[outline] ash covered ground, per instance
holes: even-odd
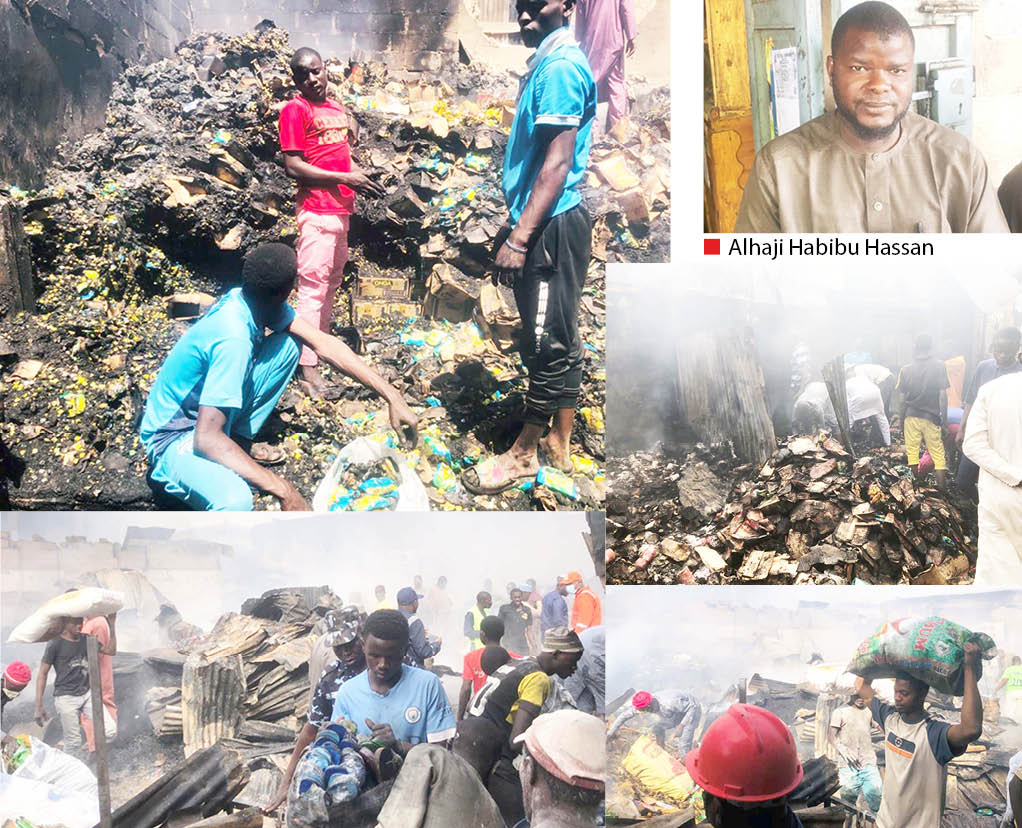
[[[242,255],[262,241],[296,241],[292,186],[279,161],[276,127],[278,111],[294,93],[287,64],[291,49],[282,29],[244,35],[197,34],[181,45],[173,59],[127,69],[111,94],[105,129],[61,150],[40,191],[7,190],[24,215],[38,294],[36,312],[0,319],[5,500],[13,508],[173,509],[152,497],[137,431],[146,395],[168,350],[207,303],[239,280]],[[381,201],[358,201],[350,235],[352,258],[337,302],[334,331],[360,345],[363,357],[403,392],[422,419],[420,446],[406,457],[424,484],[433,508],[538,509],[599,508],[604,496],[604,262],[666,260],[669,240],[669,91],[654,89],[640,96],[629,124],[596,142],[584,194],[594,220],[594,258],[579,317],[586,357],[573,452],[575,491],[568,495],[540,485],[491,497],[472,497],[456,482],[460,472],[487,453],[505,449],[517,432],[526,376],[511,341],[517,318],[510,294],[485,287],[490,243],[505,216],[499,174],[517,82],[514,75],[454,64],[435,76],[391,76],[378,64],[344,65],[328,61],[334,94],[355,113],[363,133],[355,157],[380,180],[388,193]],[[281,471],[309,500],[339,449],[353,439],[385,429],[382,404],[370,392],[346,382],[341,398],[316,402],[289,390],[260,437],[288,449]],[[404,295],[379,296],[363,289],[379,276],[404,285]],[[263,495],[256,508],[276,508],[276,499]]]

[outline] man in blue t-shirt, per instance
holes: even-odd
[[[302,342],[345,374],[376,391],[388,402],[391,424],[400,436],[406,427],[414,441],[417,420],[397,391],[355,354],[345,343],[296,316],[286,302],[297,278],[296,254],[289,246],[274,243],[257,246],[243,261],[243,286],[229,290],[171,349],[148,396],[140,433],[151,467],[150,476],[154,484],[195,509],[252,510],[251,485],[279,497],[283,510],[308,510],[307,502],[291,483],[259,464],[283,461],[284,451],[252,442],[295,372]]]
[[[529,375],[523,428],[511,448],[499,456],[490,457],[463,475],[462,482],[474,494],[494,494],[534,477],[540,468],[539,450],[546,452],[545,463],[571,473],[570,442],[582,373],[583,349],[578,330],[578,308],[590,257],[592,225],[579,191],[588,162],[591,129],[596,109],[596,86],[588,63],[567,25],[575,0],[517,0],[517,13],[523,43],[537,51],[528,61],[505,154],[502,184],[510,216],[494,241],[494,278],[513,287],[522,326],[519,349]]]
[[[383,609],[369,615],[364,628],[364,650],[367,669],[341,686],[335,699],[332,722],[348,719],[356,724],[360,738],[372,738],[402,756],[417,743],[445,743],[454,737],[456,725],[453,712],[439,678],[431,672],[402,663],[408,646],[409,637],[407,621],[398,610]]]

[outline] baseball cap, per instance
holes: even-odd
[[[417,593],[415,589],[411,587],[404,587],[398,591],[396,598],[398,605],[407,605],[412,603],[416,600],[425,597],[421,594]]]

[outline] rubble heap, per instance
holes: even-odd
[[[171,659],[165,650],[153,654],[146,661],[158,667],[165,683],[151,688],[147,693],[146,709],[156,736],[183,740],[186,756],[219,743],[236,751],[246,760],[289,752],[301,720],[308,713],[308,661],[318,634],[317,624],[327,610],[341,607],[341,599],[326,587],[313,590],[274,590],[243,604],[241,612],[222,615],[209,634],[187,642],[177,649],[176,670],[167,670]]]
[[[892,583],[943,584],[967,581],[976,556],[975,515],[969,503],[960,505],[924,482],[914,480],[899,446],[875,449],[854,461],[836,439],[823,431],[814,437],[800,436],[785,440],[761,469],[746,466],[733,469],[736,479],[723,504],[709,520],[694,530],[677,525],[679,499],[645,516],[646,524],[637,528],[635,518],[643,515],[641,507],[619,517],[612,509],[609,545],[615,556],[609,567],[611,579],[618,582],[689,583]],[[681,483],[681,501],[702,503],[709,467],[689,460],[683,468],[698,486],[694,495]],[[680,471],[670,476],[681,479]]]
[[[292,186],[279,161],[276,126],[279,110],[294,93],[287,62],[291,52],[284,31],[273,28],[237,37],[199,33],[181,45],[173,58],[127,69],[111,95],[105,128],[62,150],[43,190],[31,194],[10,187],[10,197],[22,207],[36,273],[38,314],[0,319],[0,363],[5,387],[2,438],[15,457],[12,503],[25,508],[145,508],[153,506],[137,431],[145,396],[165,355],[187,324],[239,277],[242,255],[262,241],[296,241]],[[498,178],[517,84],[515,77],[463,65],[409,82],[374,64],[344,66],[328,60],[333,93],[355,113],[362,131],[355,155],[388,192],[382,200],[358,201],[350,235],[352,263],[335,312],[337,330],[410,399],[432,440],[443,445],[442,462],[425,446],[409,458],[437,508],[595,508],[602,499],[604,344],[603,272],[594,261],[579,323],[586,348],[576,467],[576,499],[540,487],[473,499],[457,482],[458,473],[488,451],[504,449],[514,433],[526,376],[512,344],[518,320],[511,295],[485,282],[490,244],[505,215]],[[584,195],[594,215],[594,259],[666,258],[669,235],[669,96],[665,90],[644,96],[642,113],[596,143]],[[357,436],[382,430],[379,400],[349,384],[338,399],[316,402],[288,393],[265,430],[269,440],[289,449],[283,472],[308,499],[339,448]]]

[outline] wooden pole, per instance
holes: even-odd
[[[743,677],[737,681],[737,687],[738,703],[744,704],[747,703],[747,679]]]
[[[110,791],[109,786],[109,772],[107,760],[107,748],[101,678],[99,668],[99,641],[94,635],[87,635],[86,639],[89,670],[93,731],[96,762],[100,820],[97,828],[112,828]]]
[[[849,414],[847,399],[846,377],[844,367],[844,354],[837,356],[832,362],[822,365],[822,372],[838,425],[839,437],[846,450],[853,461],[855,457],[851,440]]]

